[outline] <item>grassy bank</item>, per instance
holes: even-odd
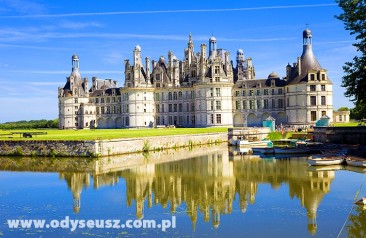
[[[154,136],[161,136],[178,135],[191,134],[212,133],[223,132],[227,132],[228,129],[223,127],[218,128],[174,128],[152,129],[109,129],[87,130],[54,130],[50,129],[42,130],[4,130],[0,131],[0,140],[87,140],[106,139],[129,138],[149,137]],[[47,135],[37,135],[32,138],[23,138],[18,134],[11,135],[15,132],[47,132]]]
[[[354,127],[358,126],[359,122],[349,122],[347,123],[334,123],[334,126],[337,127]]]

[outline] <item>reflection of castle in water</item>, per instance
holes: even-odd
[[[148,208],[160,203],[165,209],[170,204],[170,212],[175,213],[178,207],[183,207],[183,203],[186,203],[187,215],[191,218],[194,228],[197,221],[197,213],[202,213],[206,222],[212,221],[214,227],[218,227],[220,223],[220,215],[229,214],[233,211],[233,203],[236,193],[238,194],[240,210],[244,213],[249,203],[253,205],[259,184],[270,184],[273,188],[277,188],[284,184],[288,185],[291,198],[295,197],[299,199],[302,206],[306,208],[308,216],[308,229],[313,235],[316,231],[316,215],[317,209],[324,195],[330,191],[330,185],[334,178],[334,171],[317,171],[311,172],[306,170],[304,158],[285,160],[265,160],[254,156],[244,155],[230,156],[226,148],[217,150],[213,149],[203,155],[187,159],[173,160],[177,157],[171,157],[170,162],[161,157],[145,159],[126,167],[123,161],[123,170],[117,168],[116,160],[109,160],[103,165],[97,161],[93,161],[94,171],[82,172],[60,172],[60,178],[65,180],[73,195],[75,213],[80,212],[80,198],[83,187],[89,187],[92,173],[94,189],[106,185],[113,185],[118,183],[119,178],[124,178],[126,182],[127,205],[131,206],[135,199],[136,209],[136,217],[140,219],[144,217],[144,206],[146,199]],[[108,171],[96,173],[95,170],[104,166]],[[110,166],[115,162],[115,170]]]

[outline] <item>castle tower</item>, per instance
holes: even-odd
[[[214,57],[216,54],[217,46],[217,42],[215,37],[214,36],[210,37],[209,42],[209,55],[211,59],[211,55],[212,56]]]

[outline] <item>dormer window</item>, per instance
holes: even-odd
[[[321,74],[321,80],[324,81],[326,80],[325,74]]]
[[[313,81],[315,80],[315,74],[310,74],[310,80]]]

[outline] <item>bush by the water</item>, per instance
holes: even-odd
[[[0,125],[0,129],[2,130],[21,129],[29,129],[48,128],[58,128],[58,119],[51,120],[47,120],[43,119],[41,120],[33,120],[27,121],[23,120],[21,121],[11,122],[1,123]]]
[[[283,136],[281,132],[271,132],[269,133],[267,138],[270,140],[278,140],[282,139],[289,138],[293,135],[292,134],[291,132],[285,132],[284,137]]]

